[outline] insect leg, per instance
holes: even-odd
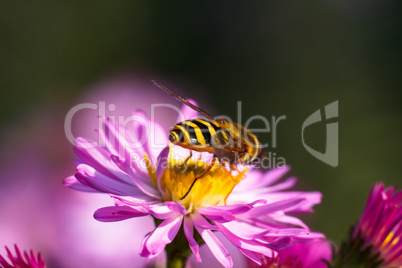
[[[187,164],[190,159],[191,159],[192,155],[193,155],[192,150],[190,150],[190,154],[189,155],[185,160],[182,165],[184,166],[184,168],[181,172],[181,173],[185,173],[185,170],[186,172],[188,166]]]
[[[191,158],[193,154],[191,149],[190,151],[190,154],[189,155],[184,162],[186,165],[187,163]]]
[[[215,163],[218,159],[219,158],[215,157],[211,160],[211,162],[207,169],[204,170],[201,174],[196,176],[193,181],[189,189],[186,193],[180,200],[183,200],[189,193],[193,187],[196,181],[202,177],[211,170]]]
[[[240,173],[240,172],[237,167],[234,163],[230,163],[230,166],[231,170],[234,170]]]

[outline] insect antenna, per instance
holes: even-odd
[[[179,95],[165,86],[154,80],[151,80],[156,86],[163,90],[167,93],[175,98],[182,103],[188,106],[194,110],[197,111],[205,116],[210,119],[213,119],[209,114],[200,108],[192,104],[184,98]]]

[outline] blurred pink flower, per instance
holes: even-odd
[[[325,239],[317,239],[313,240],[295,243],[293,246],[283,250],[281,250],[276,258],[268,259],[265,258],[261,267],[266,268],[328,268],[327,262],[328,264],[331,260],[332,252],[332,248],[330,242]],[[249,267],[257,267],[254,263]]]
[[[8,263],[4,257],[0,255],[0,266],[6,268],[45,268],[46,266],[44,262],[40,253],[38,253],[36,257],[34,253],[32,250],[30,252],[24,251],[23,254],[20,251],[16,244],[15,247],[14,245],[16,254],[15,257],[7,247],[5,247],[8,255],[8,259],[11,261],[9,262]]]
[[[228,251],[212,231],[218,231],[225,235],[243,254],[258,264],[261,264],[260,254],[270,258],[277,256],[277,252],[290,246],[297,240],[320,238],[322,234],[312,233],[302,221],[287,213],[310,212],[313,206],[321,201],[321,194],[317,192],[280,192],[293,186],[297,180],[293,177],[281,183],[271,186],[288,171],[288,167],[272,170],[265,173],[255,170],[250,171],[244,170],[233,177],[222,165],[217,165],[196,183],[189,194],[182,200],[183,195],[189,187],[195,175],[207,167],[209,162],[204,160],[205,154],[195,154],[185,166],[182,161],[189,151],[176,146],[168,146],[167,134],[158,122],[147,117],[143,112],[136,111],[130,129],[119,125],[109,120],[104,120],[104,128],[98,130],[101,146],[94,146],[92,141],[81,138],[77,138],[75,150],[78,156],[76,174],[65,179],[65,185],[73,189],[81,191],[109,193],[115,202],[115,206],[99,208],[93,216],[100,221],[109,222],[150,215],[162,222],[142,241],[140,255],[149,258],[154,257],[163,251],[167,244],[172,242],[182,227],[189,246],[197,261],[200,262],[199,246],[194,236],[194,227],[213,254],[224,267],[233,267],[233,261]],[[197,114],[186,106],[181,110],[187,120]],[[246,173],[248,178],[242,180]],[[201,157],[194,161],[193,157]]]
[[[396,191],[396,187],[392,187],[385,189],[384,183],[377,183],[371,188],[365,208],[355,228],[354,227],[353,238],[356,240],[362,239],[363,243],[361,246],[361,251],[371,246],[371,255],[379,254],[382,260],[381,267],[402,267],[402,261],[402,191]]]

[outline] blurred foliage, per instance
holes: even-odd
[[[236,101],[241,100],[245,119],[255,114],[260,114],[268,117],[286,115],[287,119],[278,124],[278,146],[272,150],[282,157],[293,167],[292,173],[298,176],[300,189],[321,191],[324,195],[323,203],[317,207],[315,214],[304,218],[314,229],[324,232],[332,239],[339,241],[346,233],[349,226],[359,217],[371,184],[378,181],[400,186],[401,116],[400,98],[402,61],[401,1],[313,1],[306,3],[295,1],[203,1],[196,2],[174,1],[101,1],[94,2],[70,1],[3,1],[0,11],[0,86],[2,90],[0,112],[1,125],[16,124],[38,107],[65,112],[72,106],[84,88],[111,74],[129,70],[140,71],[151,75],[168,77],[170,81],[181,83],[186,97],[206,99],[220,113],[236,117]],[[333,168],[312,157],[303,147],[301,140],[301,125],[310,114],[335,100],[339,100],[340,155],[338,168]],[[326,126],[322,123],[306,132],[308,142],[312,147],[324,149]],[[197,90],[186,88],[186,84],[198,84]],[[262,142],[269,142],[271,137],[261,136]]]

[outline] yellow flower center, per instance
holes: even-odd
[[[173,201],[181,204],[190,212],[199,207],[204,207],[208,205],[225,205],[227,198],[234,188],[241,180],[245,175],[246,169],[234,175],[219,163],[217,161],[212,168],[203,176],[197,179],[190,191],[189,190],[193,182],[195,177],[201,174],[209,167],[210,163],[199,160],[188,159],[187,161],[177,160],[169,154],[167,166],[160,179],[160,188],[162,195],[164,201]],[[148,167],[149,174],[154,181],[156,180],[156,174],[154,169]]]

